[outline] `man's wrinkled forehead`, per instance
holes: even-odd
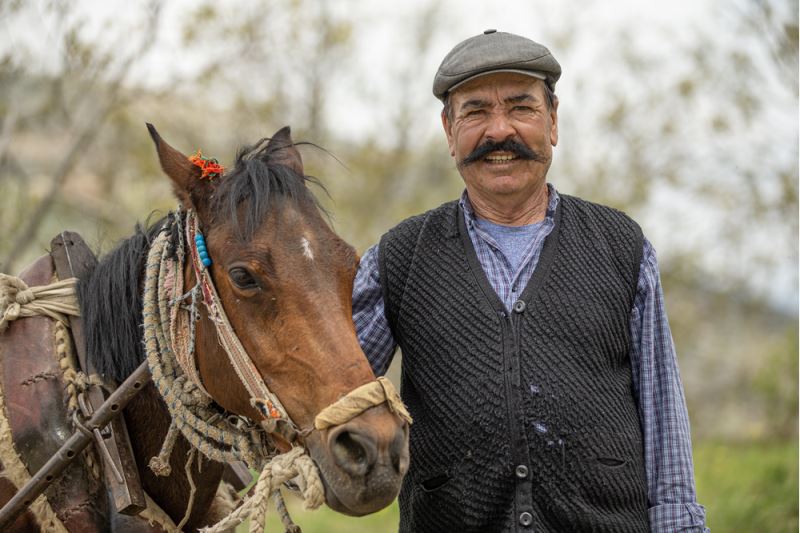
[[[457,110],[469,107],[477,107],[479,103],[490,106],[494,103],[514,103],[528,101],[533,102],[544,102],[544,82],[539,79],[521,74],[507,73],[493,73],[473,79],[452,91],[449,96],[452,107]]]

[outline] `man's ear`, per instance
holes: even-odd
[[[196,166],[183,154],[165,142],[152,124],[146,123],[148,130],[155,145],[161,166],[163,170],[172,182],[175,194],[185,209],[199,210],[205,196],[203,192],[205,181],[200,179],[202,172],[200,168]]]
[[[447,116],[446,110],[444,108],[441,113],[441,117],[442,125],[446,135],[450,153],[451,156],[455,157],[455,152],[452,133],[452,126]]]
[[[289,126],[285,126],[275,133],[271,138],[267,145],[266,150],[269,155],[271,161],[281,164],[290,168],[300,176],[304,176],[304,169],[301,156],[295,146],[291,136],[291,131]]]
[[[557,112],[559,101],[557,96],[553,95],[553,99],[552,106],[549,112],[551,119],[551,124],[550,139],[551,145],[555,147],[558,141],[558,116]]]

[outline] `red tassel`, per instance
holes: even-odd
[[[201,150],[198,149],[197,153],[194,155],[189,157],[190,162],[202,170],[201,179],[208,179],[210,180],[215,178],[221,176],[224,171],[224,167],[218,163],[217,159],[211,158],[203,158]]]

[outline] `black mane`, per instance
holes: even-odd
[[[288,166],[270,160],[275,153],[287,145],[274,142],[268,145],[269,139],[262,139],[253,145],[244,147],[238,151],[234,168],[224,176],[215,192],[211,210],[216,220],[219,216],[236,222],[235,227],[241,239],[248,240],[252,237],[269,210],[273,207],[278,199],[305,202],[310,202],[324,213],[324,209],[306,185],[311,182],[325,191],[324,187],[314,176],[300,175]],[[294,143],[295,145],[312,143]]]
[[[87,358],[101,375],[121,382],[137,368],[145,358],[142,325],[144,266],[149,248],[159,231],[172,220],[173,213],[149,226],[136,225],[134,235],[123,241],[113,250],[104,256],[92,272],[78,283],[78,296],[86,338]],[[266,145],[267,138],[238,151],[234,168],[221,178],[210,207],[213,221],[233,220],[241,238],[250,239],[268,212],[278,201],[287,199],[303,202],[311,202],[322,210],[316,198],[306,186],[309,181],[324,188],[315,177],[299,175],[288,166],[270,161],[270,157],[283,146]]]
[[[79,281],[77,289],[86,340],[87,359],[102,376],[121,382],[136,369],[145,357],[142,339],[142,294],[144,282],[144,265],[150,246],[167,219],[165,217],[146,229],[137,223],[133,236],[123,241],[112,251],[104,256],[92,272]]]

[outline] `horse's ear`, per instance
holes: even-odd
[[[145,123],[156,147],[162,169],[173,182],[173,188],[176,195],[186,209],[196,209],[200,206],[195,205],[198,198],[197,189],[201,182],[200,177],[202,173],[201,169],[193,164],[188,157],[165,142],[151,123]]]
[[[304,172],[302,160],[300,154],[296,148],[291,137],[290,126],[285,126],[275,133],[271,138],[267,145],[267,150],[270,155],[270,159],[275,162],[286,166],[295,171],[298,175],[303,176]]]

